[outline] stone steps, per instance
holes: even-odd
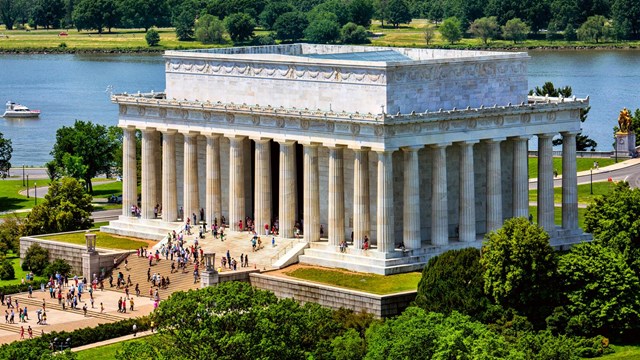
[[[120,215],[118,219],[110,222],[109,225],[101,227],[101,231],[118,235],[148,239],[156,241],[160,241],[165,238],[167,234],[173,231],[179,231],[182,225],[181,223],[171,222],[165,222],[159,219],[141,219],[133,217],[124,216]]]
[[[119,320],[127,319],[127,317],[107,313],[103,313],[87,309],[87,316],[106,320],[112,322],[121,321]],[[27,298],[20,298],[20,302],[34,307],[39,308],[42,306],[42,302],[40,300]],[[47,302],[46,305],[48,308],[56,310],[63,311],[62,306],[56,302],[56,303]],[[78,309],[73,309],[67,306],[64,311],[80,315],[85,314],[80,306]],[[86,298],[88,298],[90,294],[85,293]]]

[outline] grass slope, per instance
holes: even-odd
[[[114,236],[110,234],[97,231],[96,246],[99,248],[113,249],[128,250],[134,250],[143,247],[147,247],[149,243],[124,237]],[[79,232],[75,233],[45,236],[42,239],[82,245],[85,245],[85,232]]]
[[[578,172],[590,170],[592,166],[593,168],[593,164],[596,160],[598,162],[600,168],[611,165],[615,163],[615,159],[607,158],[577,158],[577,162],[576,164]],[[529,173],[529,178],[538,178],[538,157],[529,157],[528,159],[529,165],[528,169]],[[553,157],[553,168],[558,172],[558,176],[562,174],[562,158],[558,157]]]
[[[555,210],[554,215],[554,220],[556,225],[562,225],[562,207],[555,207],[554,210]],[[584,229],[584,221],[586,212],[586,208],[578,208],[578,220],[580,228]],[[537,223],[537,206],[530,206],[529,209],[530,213],[533,217],[535,223]]]
[[[578,203],[588,204],[593,202],[594,198],[601,195],[606,195],[610,193],[614,186],[614,182],[608,182],[593,182],[593,196],[591,193],[591,184],[584,184],[578,185]],[[562,203],[562,188],[554,188],[554,203]],[[529,201],[537,201],[537,190],[530,190],[529,195]]]
[[[329,285],[377,294],[387,294],[405,291],[416,290],[421,276],[421,272],[414,272],[410,273],[386,276],[337,270],[310,268],[300,268],[284,273],[289,276],[305,280],[323,283]]]

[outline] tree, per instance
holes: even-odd
[[[118,143],[110,136],[106,126],[78,120],[77,119],[72,127],[63,126],[56,131],[56,142],[51,153],[56,164],[59,168],[64,169],[64,173],[78,175],[77,179],[83,179],[89,192],[93,192],[91,179],[95,177],[99,174],[103,174],[109,172],[114,163],[113,155]],[[82,172],[75,168],[78,163],[68,156],[74,156],[77,161],[79,159],[80,165],[86,166],[86,171]],[[65,154],[67,157],[65,161]]]
[[[389,1],[391,0],[374,0],[374,10],[375,8],[374,18],[381,21],[381,27],[384,28],[384,21],[387,19],[388,15],[388,9]]]
[[[160,40],[160,36],[157,30],[153,28],[151,28],[146,32],[145,39],[146,41],[148,46],[153,47],[151,46],[156,46],[159,44]]]
[[[627,39],[636,39],[640,38],[640,4],[638,1],[630,0],[615,0],[612,2],[611,11],[613,20],[616,27],[622,38]]]
[[[3,259],[0,263],[0,280],[11,280],[15,279],[15,271],[13,265],[11,261],[7,259]]]
[[[403,0],[389,0],[388,6],[386,11],[387,15],[386,19],[388,23],[392,24],[394,28],[398,28],[400,23],[405,23],[407,24],[411,22],[411,15],[407,3]]]
[[[2,133],[0,133],[0,178],[6,178],[9,174],[11,166],[10,160],[11,160],[13,148],[12,147],[12,143],[11,139],[5,139]]]
[[[340,38],[342,43],[349,44],[364,44],[369,42],[369,41],[366,29],[363,26],[357,25],[351,22],[344,25],[341,30],[341,34]]]
[[[45,249],[35,242],[34,244],[27,249],[21,267],[25,271],[32,271],[36,275],[42,275],[44,270],[49,264],[49,251]]]
[[[43,271],[43,275],[53,277],[57,274],[65,275],[69,275],[72,269],[70,264],[64,259],[56,259],[48,265]]]
[[[566,307],[569,316],[568,327],[573,333],[592,336],[601,334],[610,337],[619,338],[639,329],[640,319],[640,282],[636,273],[629,267],[625,255],[614,248],[610,248],[597,241],[593,243],[585,243],[574,246],[569,253],[564,255],[560,258],[558,271],[562,279],[563,288],[568,300]]]
[[[0,0],[0,18],[1,22],[5,25],[6,30],[13,30],[13,26],[18,20],[21,14],[26,12],[27,7],[25,2],[22,0]]]
[[[195,38],[204,44],[211,44],[216,43],[220,44],[224,42],[224,26],[222,22],[216,17],[212,15],[207,14],[199,18],[195,26]]]
[[[577,34],[574,27],[570,24],[565,28],[564,33],[564,38],[566,42],[575,41],[577,38]]]
[[[514,18],[506,22],[506,23],[502,28],[502,32],[505,39],[509,40],[513,40],[514,44],[525,40],[530,30],[529,26],[524,23],[520,18]]]
[[[330,13],[334,14],[338,23],[340,27],[351,21],[352,21],[349,6],[348,8],[347,3],[341,0],[329,0],[321,3],[313,8],[308,14],[308,19],[309,23],[319,20],[329,20],[322,14]]]
[[[366,344],[364,340],[355,329],[348,329],[342,336],[338,336],[333,339],[331,343],[333,358],[337,360],[359,360],[364,358],[366,353]]]
[[[15,213],[8,216],[3,219],[4,221],[0,222],[0,255],[5,255],[8,251],[12,251],[15,253],[19,253],[19,240],[21,233],[22,219]]]
[[[558,39],[559,37],[558,32],[558,28],[556,23],[552,21],[553,22],[550,22],[547,28],[547,32],[545,36],[545,37],[548,41],[552,42]]]
[[[273,27],[279,16],[285,13],[295,11],[295,7],[291,3],[284,1],[274,1],[267,4],[262,12],[259,17],[260,23],[266,30],[271,30]]]
[[[183,41],[189,40],[194,36],[195,16],[193,10],[185,9],[174,19],[172,23],[175,28],[176,33],[178,40]]]
[[[115,0],[79,0],[74,6],[72,18],[75,25],[78,30],[87,30],[92,29],[102,33],[103,28],[107,27],[110,33],[112,27],[116,26],[120,17],[118,7]]]
[[[490,17],[484,17],[476,20],[470,25],[469,32],[475,36],[481,38],[482,42],[487,45],[489,39],[493,39],[497,36],[499,32],[499,28],[496,16]]]
[[[558,97],[563,96],[561,97],[567,98],[571,97],[572,93],[572,87],[568,86],[557,88],[555,86],[552,82],[545,82],[542,87],[536,86],[534,90],[530,90],[529,94],[532,95],[541,96]]]
[[[121,14],[122,23],[125,27],[136,28],[143,28],[145,32],[154,26],[161,27],[169,24],[169,20],[167,16],[169,9],[166,0],[119,0],[119,10]]]
[[[353,0],[346,5],[348,6],[350,21],[365,28],[371,26],[371,21],[375,13],[375,9],[372,0]]]
[[[307,40],[313,43],[332,43],[339,39],[340,35],[340,30],[339,25],[336,21],[330,20],[318,20],[311,23],[304,32],[305,36]]]
[[[486,320],[486,312],[492,304],[484,293],[484,286],[483,269],[480,263],[480,250],[473,248],[467,248],[459,250],[451,250],[430,259],[427,265],[423,270],[421,279],[419,283],[416,298],[414,304],[428,312],[437,312],[447,315],[455,311],[468,315],[477,320]]]
[[[304,31],[308,25],[307,16],[301,12],[290,12],[284,14],[279,17],[273,27],[273,29],[276,33],[276,38],[283,41],[289,40],[294,42],[300,39],[304,36]]]
[[[31,15],[34,22],[37,26],[42,26],[47,29],[51,27],[56,28],[59,26],[60,22],[64,15],[64,5],[62,0],[35,0],[31,7]]]
[[[458,41],[462,38],[462,32],[460,28],[461,25],[459,20],[455,17],[451,17],[446,19],[445,19],[439,29],[442,37],[451,44],[453,44]]]
[[[607,19],[600,15],[596,15],[588,18],[580,27],[577,31],[578,40],[579,39],[582,41],[593,41],[597,43],[602,39],[608,37],[610,33],[610,27],[607,23]]]
[[[526,218],[514,218],[505,221],[503,227],[486,235],[482,251],[481,263],[484,269],[485,292],[494,299],[497,303],[506,308],[512,308],[524,315],[528,316],[530,321],[539,325],[555,306],[555,300],[557,261],[554,252],[549,243],[549,235],[540,227],[530,223]]]
[[[433,26],[427,25],[424,30],[423,33],[423,35],[427,45],[430,45],[431,41],[435,38],[435,27]]]
[[[249,15],[245,13],[235,13],[225,18],[224,23],[227,30],[233,42],[237,42],[244,41],[250,39],[253,35],[256,24],[253,18]]]
[[[49,190],[44,200],[33,208],[24,221],[23,230],[24,235],[34,235],[46,233],[53,233],[87,229],[91,227],[93,223],[90,215],[93,210],[92,199],[91,195],[86,193],[82,184],[74,178],[65,177],[61,180],[50,184]]]

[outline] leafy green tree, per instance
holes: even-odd
[[[556,303],[557,276],[557,259],[549,243],[549,236],[541,227],[530,223],[526,218],[515,218],[505,221],[503,227],[486,235],[482,251],[481,263],[484,269],[484,291],[499,304],[506,308],[512,308],[525,315],[535,324],[539,324],[550,314]]]
[[[170,21],[168,17],[169,11],[166,0],[119,0],[119,8],[123,25],[130,28],[143,28],[145,32],[154,26],[160,27],[168,25]]]
[[[610,33],[610,28],[605,17],[600,15],[596,15],[588,18],[580,27],[577,31],[578,38],[582,41],[593,41],[597,44],[601,40],[608,37]]]
[[[119,9],[115,1],[116,0],[79,0],[74,6],[72,18],[75,25],[78,30],[88,30],[92,29],[101,33],[105,27],[111,32],[111,28],[115,27],[120,19]]]
[[[449,17],[443,21],[441,25],[439,30],[443,38],[451,44],[453,44],[458,41],[462,38],[461,24],[459,20],[455,17]]]
[[[547,28],[547,32],[545,36],[545,37],[548,41],[552,42],[558,39],[559,39],[558,28],[557,24],[554,21],[550,22]]]
[[[0,222],[0,255],[4,256],[8,251],[12,251],[15,253],[19,253],[19,240],[21,233],[22,219],[18,215],[14,213],[4,218],[2,222]]]
[[[390,0],[374,0],[374,8],[375,10],[374,15],[374,19],[381,21],[381,27],[384,28],[384,21],[387,19],[388,15],[388,8]]]
[[[559,28],[566,28],[566,26],[571,25],[573,26],[579,24],[580,13],[580,9],[577,1],[573,0],[553,0],[550,4],[550,8],[553,15],[552,22],[558,24]]]
[[[64,259],[56,259],[48,265],[43,271],[43,275],[48,276],[55,276],[56,274],[67,275],[71,274],[72,269],[70,264]]]
[[[640,3],[633,0],[613,0],[611,7],[611,14],[618,31],[624,39],[636,39],[640,38]]]
[[[261,26],[268,30],[272,29],[279,16],[285,13],[295,11],[295,7],[289,2],[285,1],[274,1],[268,3],[265,7],[262,13],[260,14],[259,19]]]
[[[331,20],[316,20],[310,24],[304,32],[305,36],[307,40],[313,43],[332,43],[336,41],[340,38],[340,28],[338,22]]]
[[[346,5],[348,6],[350,21],[365,28],[371,26],[371,21],[375,13],[375,9],[372,0],[353,0]]]
[[[400,23],[405,23],[407,24],[411,22],[411,15],[407,3],[403,0],[389,0],[387,8],[387,15],[386,19],[388,23],[392,24],[394,28],[398,28]]]
[[[73,169],[65,167],[71,164],[68,159],[65,164],[65,155],[74,156],[81,159],[81,163],[86,167],[83,178],[89,192],[93,192],[91,179],[95,177],[99,174],[103,174],[109,172],[114,163],[113,154],[118,145],[110,135],[106,126],[78,120],[77,119],[72,127],[63,126],[56,131],[56,142],[51,153],[58,167],[64,169],[67,174],[78,173]]]
[[[183,41],[190,40],[194,35],[195,18],[195,14],[193,10],[185,9],[171,22],[175,28],[176,34],[178,40]]]
[[[32,235],[88,229],[92,226],[93,222],[91,218],[91,214],[93,207],[91,203],[92,199],[91,195],[86,193],[82,184],[74,178],[65,177],[59,181],[51,183],[47,194],[44,200],[34,207],[25,220],[23,226],[23,235]]]
[[[44,270],[49,264],[49,251],[38,244],[35,243],[29,247],[26,252],[21,266],[24,271],[32,271],[36,275],[42,275]]]
[[[568,86],[561,87],[557,88],[555,86],[552,82],[545,82],[541,88],[537,86],[532,90],[530,90],[529,94],[538,96],[561,97],[568,98],[572,96],[572,87]]]
[[[31,7],[31,15],[34,22],[37,26],[41,26],[47,29],[51,27],[56,29],[64,15],[64,5],[62,0],[34,0]]]
[[[195,26],[195,38],[204,44],[210,44],[217,43],[219,44],[224,43],[224,31],[225,31],[223,22],[216,17],[212,15],[207,14],[199,18]]]
[[[358,360],[363,359],[366,353],[366,344],[364,340],[355,329],[348,329],[343,335],[335,337],[331,342],[333,358],[337,360]]]
[[[1,22],[5,25],[6,30],[13,30],[14,23],[18,22],[21,15],[26,14],[27,10],[27,5],[25,0],[0,0],[0,18]]]
[[[430,2],[430,3],[428,7],[427,16],[427,17],[432,20],[435,24],[436,25],[444,19],[444,0],[437,0]]]
[[[530,31],[530,27],[519,18],[514,18],[507,21],[505,25],[501,27],[502,31],[503,37],[508,40],[513,40],[514,44],[524,41]]]
[[[0,135],[0,178],[4,178],[8,176],[11,166],[10,160],[11,160],[13,148],[12,147],[12,143],[11,139],[6,139],[1,132]]]
[[[430,259],[427,265],[423,270],[422,277],[418,285],[417,295],[414,304],[428,312],[438,312],[446,315],[456,311],[468,315],[477,320],[485,320],[487,316],[487,310],[492,306],[490,299],[484,294],[484,286],[483,269],[480,263],[480,250],[473,248],[468,248],[459,250],[451,250]]]
[[[15,279],[15,271],[13,265],[11,261],[7,259],[3,259],[0,263],[0,280],[11,280]]]
[[[473,21],[469,28],[469,32],[475,36],[480,38],[485,45],[487,45],[489,39],[494,39],[498,36],[499,30],[499,26],[497,22],[497,18],[494,16],[490,17],[485,17],[477,19]]]
[[[596,335],[600,334],[610,337],[619,338],[632,331],[637,331],[640,327],[640,282],[637,275],[629,266],[624,254],[613,248],[604,246],[599,242],[581,244],[574,246],[568,254],[563,255],[560,259],[558,269],[563,282],[563,288],[568,300],[567,308],[569,315],[568,327],[580,335]]]
[[[160,40],[160,35],[156,29],[152,28],[146,32],[145,39],[147,43],[148,46],[153,47],[151,46],[156,46],[159,44]]]
[[[572,26],[574,25],[568,24],[564,31],[564,39],[569,42],[571,41],[575,41],[577,38],[577,34],[575,28]]]
[[[297,12],[289,12],[281,15],[276,21],[272,29],[276,32],[276,38],[279,40],[285,41],[289,40],[294,42],[300,39],[304,36],[304,32],[308,25],[307,17],[304,13],[295,11]]]
[[[427,25],[424,29],[423,34],[425,41],[427,45],[430,45],[431,41],[435,38],[435,27],[430,25]]]
[[[235,42],[239,42],[244,41],[250,39],[253,35],[254,30],[256,26],[254,19],[248,14],[244,13],[235,13],[225,18],[224,23],[227,30],[231,38]]]
[[[369,41],[366,29],[362,26],[351,22],[343,26],[341,30],[341,34],[340,38],[342,43],[349,44],[364,44],[369,42]]]
[[[310,11],[308,15],[308,19],[309,23],[311,23],[320,20],[328,20],[323,14],[327,13],[331,13],[335,15],[339,26],[343,26],[350,21],[352,21],[349,8],[346,2],[339,0],[330,0],[323,2],[316,6]]]

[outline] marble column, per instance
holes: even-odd
[[[505,139],[490,139],[485,142],[487,149],[487,188],[486,192],[487,196],[486,212],[487,216],[487,227],[486,232],[490,232],[499,229],[502,225],[503,220],[502,203],[502,181],[501,158],[501,142]]]
[[[144,219],[154,219],[154,208],[157,200],[156,185],[156,161],[154,151],[154,141],[156,137],[156,130],[152,128],[142,129],[142,147],[141,178],[141,217]]]
[[[132,205],[137,205],[137,170],[136,147],[136,136],[134,127],[125,127],[123,130],[123,196],[122,211],[124,216],[132,216],[131,209]]]
[[[318,152],[318,144],[305,144],[303,149],[304,157],[303,161],[304,171],[303,170],[304,177],[303,181],[304,205],[303,216],[304,222],[303,237],[305,242],[312,242],[320,240],[320,204],[319,181]]]
[[[296,186],[296,172],[295,149],[295,141],[279,141],[280,148],[279,159],[279,214],[278,218],[279,226],[279,236],[285,238],[292,238],[294,235],[294,231],[296,211],[296,199],[297,195]]]
[[[472,141],[460,142],[460,183],[459,216],[459,222],[458,229],[459,241],[464,242],[472,242],[476,240],[476,225],[475,202],[475,188],[474,155],[473,146],[476,142]]]
[[[517,137],[512,139],[513,145],[513,217],[523,217],[527,218],[529,214],[528,161],[528,150],[527,145],[529,137]]]
[[[354,249],[362,249],[364,237],[369,235],[370,223],[370,208],[369,203],[370,199],[369,190],[368,157],[368,149],[354,149],[354,181],[353,214]]]
[[[432,154],[433,158],[432,165],[432,190],[431,217],[432,221],[431,234],[431,241],[432,245],[444,245],[448,244],[448,205],[447,182],[447,174],[446,149],[449,144],[438,144],[432,146]]]
[[[156,187],[156,197],[155,204],[160,205],[159,211],[162,211],[163,207],[162,198],[163,191],[162,182],[162,149],[162,135],[160,131],[156,131],[153,140],[153,148],[152,152],[155,160]]]
[[[244,181],[245,171],[243,162],[244,158],[243,150],[244,150],[243,142],[244,136],[230,136],[229,166],[229,214],[228,223],[231,230],[235,231],[239,231],[239,221],[242,220],[244,230],[245,212],[245,188]]]
[[[329,197],[328,202],[328,230],[329,244],[335,246],[339,246],[340,242],[345,239],[345,215],[344,192],[344,151],[342,147],[332,146],[329,149],[329,189],[328,193]]]
[[[395,231],[394,227],[395,221],[394,213],[393,188],[393,169],[392,158],[393,150],[377,151],[378,158],[377,167],[377,251],[384,253],[389,253],[394,251],[395,243]]]
[[[553,134],[540,134],[538,137],[538,189],[537,197],[538,211],[538,224],[548,232],[551,236],[555,236],[551,232],[555,229],[554,216],[554,186],[553,163],[553,147],[552,142]]]
[[[420,203],[420,178],[418,152],[423,146],[417,146],[415,147],[406,147],[401,149],[404,151],[404,186],[403,195],[404,199],[403,216],[403,242],[406,248],[411,249],[421,249],[421,243]]]
[[[184,189],[183,194],[183,200],[184,222],[188,218],[192,218],[192,214],[198,215],[200,207],[199,202],[198,166],[197,145],[197,133],[184,133],[184,178],[183,185]]]
[[[175,130],[168,130],[163,132],[162,139],[163,144],[162,147],[162,218],[164,222],[175,222],[178,216],[177,201],[176,161]]]
[[[578,230],[578,212],[577,189],[576,149],[576,137],[577,133],[573,132],[563,132],[562,178],[562,187],[563,191],[562,202],[562,225],[563,229],[573,231]]]
[[[221,175],[220,160],[220,141],[221,135],[217,134],[211,134],[206,136],[207,140],[206,153],[206,197],[206,203],[205,207],[206,211],[206,221],[212,226],[215,218],[216,219],[220,225],[222,211]]]
[[[265,223],[271,226],[271,211],[272,207],[271,188],[271,139],[255,138],[255,177],[254,196],[255,202],[254,211],[255,229],[257,233],[264,234]]]

